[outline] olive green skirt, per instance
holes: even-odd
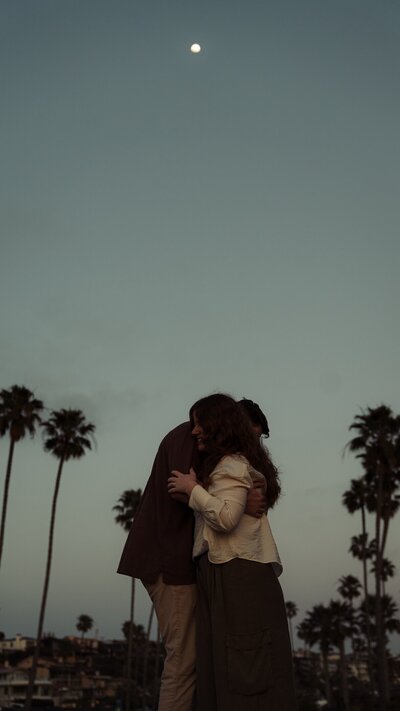
[[[212,564],[205,553],[197,561],[197,589],[198,595],[196,612],[197,644],[197,678],[196,711],[296,711],[297,707],[293,677],[291,648],[284,600],[280,584],[271,565],[242,559],[235,559],[223,564]]]

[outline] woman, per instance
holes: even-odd
[[[230,396],[215,394],[199,400],[190,409],[192,433],[205,457],[201,484],[192,469],[188,475],[174,470],[168,481],[169,494],[184,493],[189,497],[189,506],[195,510],[196,522],[193,555],[197,564],[197,711],[293,711],[296,707],[292,673],[291,650],[284,601],[278,580],[282,567],[266,514],[259,519],[244,514],[248,489],[261,480],[266,488],[267,507],[271,508],[279,498],[280,488],[277,471],[255,433],[246,412]]]

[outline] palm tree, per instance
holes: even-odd
[[[155,655],[155,666],[154,675],[153,694],[153,698],[152,703],[154,709],[157,708],[158,698],[159,700],[160,678],[160,664],[162,653],[162,646],[161,633],[159,624],[157,624],[157,637]]]
[[[388,642],[387,633],[391,634],[395,633],[400,634],[400,621],[398,616],[399,610],[397,605],[392,597],[386,594],[384,594],[382,598],[382,604],[384,625],[385,637],[385,644],[389,643]]]
[[[376,554],[376,543],[374,538],[368,543],[368,534],[360,534],[356,536],[352,536],[351,540],[351,544],[349,550],[353,557],[361,561],[365,559],[368,560],[372,559]],[[367,588],[368,590],[368,583]]]
[[[342,692],[342,696],[345,710],[349,711],[349,700],[347,676],[347,669],[345,653],[345,641],[348,636],[352,638],[354,625],[352,610],[349,604],[337,601],[331,601],[329,607],[331,619],[331,638],[333,642],[339,649],[340,661],[340,672]]]
[[[368,538],[366,527],[366,512],[368,491],[368,487],[363,476],[359,479],[353,479],[349,490],[345,491],[342,498],[342,503],[350,514],[352,514],[359,510],[361,511],[362,534],[359,538],[361,546],[361,550],[362,554],[359,559],[363,561],[364,589],[364,597],[366,598],[368,594],[368,585],[366,559],[365,557]]]
[[[123,623],[122,627],[122,631],[124,636],[127,641],[130,633],[130,627],[132,627],[132,634],[133,638],[140,641],[140,642],[144,642],[145,636],[145,631],[143,625],[139,624],[137,625],[128,620]]]
[[[349,490],[345,491],[342,498],[342,502],[350,514],[360,511],[361,515],[362,533],[358,536],[352,538],[352,543],[350,547],[350,551],[353,556],[361,560],[363,568],[363,577],[364,599],[365,601],[369,595],[368,586],[367,559],[371,557],[368,542],[368,534],[366,528],[366,512],[369,489],[364,477],[351,480],[351,485]],[[371,635],[369,627],[369,621],[367,621],[366,632],[368,664],[368,669],[370,682],[374,687],[373,674],[373,666],[371,646]]]
[[[400,474],[400,432],[398,441],[394,443],[394,457],[393,468],[384,479],[383,486],[381,507],[382,527],[381,546],[382,556],[386,546],[390,521],[396,514],[400,507],[400,495],[397,493],[400,486],[399,476]],[[379,481],[376,476],[374,471],[371,467],[370,469],[366,469],[365,480],[368,487],[368,493],[366,501],[368,512],[376,515],[378,508],[378,487]]]
[[[85,633],[92,629],[93,625],[93,619],[89,616],[85,614],[81,614],[78,618],[78,620],[76,626],[77,630],[81,632],[81,639],[83,639]]]
[[[359,597],[362,586],[358,579],[354,576],[349,575],[343,576],[339,579],[338,593],[342,596],[344,600],[349,602],[352,626],[353,629],[355,625],[355,620],[353,600]],[[354,647],[354,639],[353,630],[352,628],[351,640],[353,656],[355,652]]]
[[[391,518],[398,509],[393,502],[397,501],[396,492],[400,483],[398,475],[400,467],[400,416],[394,416],[392,410],[383,404],[375,408],[368,408],[356,417],[349,430],[356,430],[356,436],[346,445],[360,460],[366,473],[365,478],[371,493],[368,510],[375,512],[375,534],[376,544],[375,567],[375,588],[376,622],[379,694],[380,710],[385,711],[389,698],[389,690],[385,649],[382,611],[381,578],[382,562]]]
[[[44,450],[54,455],[59,462],[52,503],[46,567],[43,591],[40,609],[35,648],[30,672],[26,703],[25,707],[26,711],[30,711],[37,666],[42,635],[52,561],[55,521],[57,502],[64,463],[71,459],[81,459],[85,454],[87,450],[91,450],[93,435],[95,428],[93,424],[86,422],[85,417],[81,410],[73,409],[63,409],[52,412],[48,420],[42,423],[44,435]]]
[[[309,618],[310,617],[306,617],[302,622],[297,625],[297,634],[298,638],[304,641],[306,650],[309,654],[311,646],[310,640],[313,636]]]
[[[332,697],[329,670],[328,656],[333,643],[332,636],[331,620],[332,616],[329,607],[320,604],[313,607],[308,613],[304,621],[298,627],[298,636],[306,642],[311,647],[319,643],[322,660],[322,664],[325,683],[325,692],[329,709],[332,703]]]
[[[359,581],[356,577],[351,575],[343,576],[339,579],[338,593],[345,599],[349,601],[351,607],[353,607],[353,600],[360,596],[361,583]]]
[[[290,636],[292,648],[293,651],[294,649],[293,635],[292,624],[292,619],[297,616],[298,612],[298,609],[295,603],[291,601],[286,601],[285,605],[286,609],[286,613],[289,623]]]
[[[363,578],[364,600],[365,601],[369,598],[368,584],[367,560],[370,560],[373,556],[376,549],[374,540],[368,543],[368,533],[364,532],[364,533],[352,537],[349,552],[357,559],[362,561],[363,569]],[[371,641],[371,632],[368,618],[366,621],[365,632],[365,636],[367,643],[368,675],[372,689],[373,691],[375,687],[373,668],[374,668]]]
[[[385,588],[385,584],[388,580],[390,578],[394,577],[396,573],[396,568],[392,561],[385,557],[382,560],[381,575],[381,579],[382,587],[381,592],[382,596],[386,594]],[[371,568],[371,572],[375,574],[376,572],[376,567],[375,562]]]
[[[25,437],[28,432],[32,439],[36,431],[36,427],[40,422],[40,414],[43,409],[43,402],[35,398],[32,392],[24,386],[13,385],[9,390],[3,389],[0,392],[0,438],[9,433],[9,449],[3,495],[3,499],[0,532],[0,565],[1,562],[4,540],[8,498],[14,450],[16,443]]]
[[[391,596],[386,594],[382,596],[382,604],[385,648],[388,643],[387,634],[400,633],[400,621],[398,617],[398,613],[399,611],[397,605]],[[359,612],[360,624],[365,626],[366,618],[369,617],[371,626],[374,630],[376,625],[376,613],[375,596],[370,595],[366,605],[364,601],[360,607]]]
[[[145,647],[143,658],[143,692],[142,707],[143,711],[146,711],[147,703],[147,676],[148,662],[150,642],[150,637],[154,614],[155,609],[153,604],[151,604],[148,623],[146,638]]]
[[[140,503],[142,493],[141,489],[135,490],[132,489],[124,491],[118,500],[117,504],[113,507],[113,511],[116,511],[115,522],[121,525],[124,531],[129,532]],[[130,711],[131,703],[131,684],[132,662],[133,631],[134,617],[135,589],[135,578],[131,577],[131,584],[130,611],[130,625],[128,629],[128,643],[127,666],[127,679],[126,702],[125,706],[126,711]]]

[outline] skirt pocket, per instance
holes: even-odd
[[[260,694],[265,692],[272,684],[271,649],[271,634],[269,629],[264,629],[258,632],[242,634],[226,634],[228,684],[231,692],[245,695]]]

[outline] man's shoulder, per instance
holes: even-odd
[[[174,444],[178,442],[187,440],[191,438],[191,427],[190,422],[185,422],[180,424],[167,433],[160,444]]]
[[[196,465],[195,442],[191,432],[191,427],[190,422],[186,422],[179,425],[169,432],[162,441],[159,448],[159,456],[161,456],[164,462],[167,461],[167,465],[171,471],[173,469],[178,469],[182,471],[188,471],[190,467]]]

